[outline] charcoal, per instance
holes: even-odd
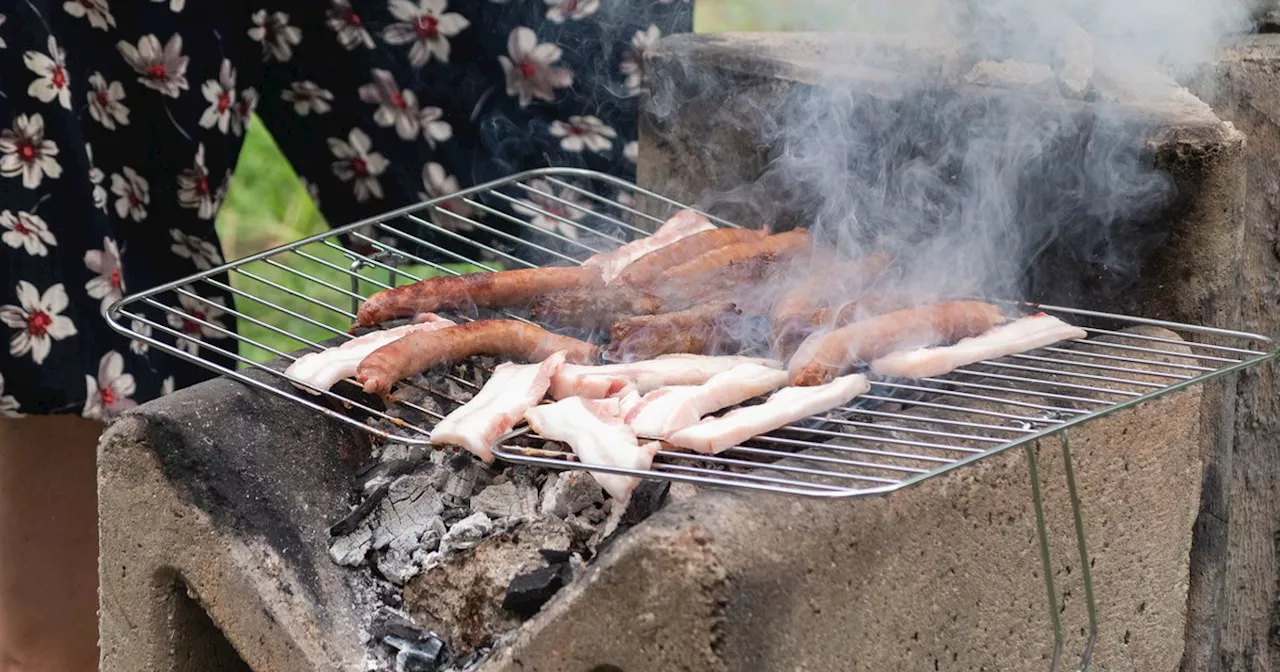
[[[417,641],[428,633],[416,626],[410,618],[405,614],[389,607],[383,606],[374,613],[370,625],[370,632],[376,639],[383,639],[387,637],[396,637],[410,641]]]
[[[396,657],[396,672],[432,672],[439,669],[444,648],[444,642],[437,636],[428,634],[424,637],[414,640],[393,636],[384,637],[384,642],[394,648],[398,649]]]
[[[444,501],[450,506],[457,507],[466,506],[470,499],[477,483],[480,469],[473,458],[468,454],[459,454],[448,460],[446,467],[449,471],[442,488]]]
[[[330,527],[329,533],[331,537],[339,537],[351,534],[379,504],[389,491],[389,485],[384,485],[373,492],[354,509],[340,520]]]
[[[604,493],[591,475],[584,471],[569,471],[550,475],[543,487],[540,508],[541,513],[562,518],[579,513],[591,507],[596,507],[604,503]]]
[[[692,483],[684,482],[672,482],[669,489],[667,497],[670,501],[682,501],[694,498],[698,494],[699,488]]]
[[[493,523],[487,515],[482,512],[477,512],[454,524],[443,536],[440,543],[440,553],[456,550],[466,550],[474,547],[486,538],[493,529]]]
[[[565,562],[545,567],[515,576],[508,585],[502,607],[525,618],[531,617],[561,588],[567,583],[570,577],[569,563]]]
[[[630,527],[642,521],[660,509],[666,501],[671,485],[671,481],[642,480],[633,493],[620,520],[620,526]]]
[[[539,553],[548,564],[567,563],[572,556],[572,552],[553,549],[540,549]]]
[[[537,491],[530,485],[522,487],[510,481],[503,483],[489,486],[478,492],[472,497],[470,505],[473,510],[481,512],[496,520],[522,520],[536,515],[537,507]]]

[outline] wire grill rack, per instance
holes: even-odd
[[[556,168],[531,171],[411,206],[251,256],[123,299],[106,311],[113,328],[138,341],[270,393],[286,396],[313,411],[398,443],[426,444],[432,424],[465,400],[414,381],[434,403],[413,402],[410,395],[385,406],[355,393],[350,380],[331,389],[302,391],[285,381],[282,365],[258,361],[272,355],[286,364],[326,340],[350,338],[346,331],[361,300],[375,291],[419,280],[428,273],[456,273],[579,262],[595,252],[647,234],[684,205],[614,177],[585,170]],[[1105,415],[1277,356],[1270,338],[1256,334],[1061,307],[1020,305],[1020,309],[1048,312],[1087,329],[1089,338],[959,369],[943,377],[920,380],[873,379],[873,389],[852,404],[762,436],[716,457],[661,450],[651,471],[591,467],[600,471],[814,497],[846,497],[890,492]],[[571,452],[518,428],[494,452],[502,460],[559,469],[579,468]],[[455,371],[443,375],[453,389],[475,391],[484,378]],[[481,231],[496,243],[475,244],[468,232]],[[251,369],[269,373],[275,384],[248,374]]]

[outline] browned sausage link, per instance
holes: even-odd
[[[507,308],[522,308],[539,295],[562,289],[600,283],[600,269],[595,267],[546,267],[428,278],[419,282],[381,291],[369,297],[358,310],[356,326],[372,326],[392,319],[428,312],[465,310],[473,307],[494,309]]]
[[[773,322],[784,322],[791,318],[808,316],[827,304],[829,298],[836,300],[856,298],[887,270],[893,258],[887,253],[875,253],[855,260],[826,265],[814,270],[810,276],[792,286],[775,305],[772,315]]]
[[[611,329],[611,341],[602,354],[609,361],[626,362],[650,359],[667,354],[725,354],[738,348],[734,333],[734,324],[742,314],[732,302],[712,302],[677,312],[630,318],[615,323]]]
[[[654,314],[662,310],[662,301],[657,297],[628,286],[615,284],[605,287],[584,287],[561,290],[537,297],[532,304],[531,317],[534,321],[557,328],[572,328],[585,330],[606,329],[617,320],[640,315]]]
[[[813,308],[808,314],[793,315],[771,324],[772,330],[770,344],[776,357],[784,361],[789,360],[803,341],[821,329],[837,329],[856,322],[910,307],[917,302],[908,294],[893,292],[870,292],[836,307]]]
[[[714,249],[669,269],[663,273],[661,281],[667,283],[695,282],[708,276],[713,276],[732,264],[739,264],[757,260],[770,262],[789,257],[811,249],[813,239],[803,228],[790,231],[764,237],[757,240],[738,243]]]
[[[537,326],[513,320],[480,320],[429,332],[416,332],[383,346],[366,357],[358,366],[356,377],[368,393],[387,394],[395,382],[439,365],[449,365],[473,356],[492,356],[527,362],[538,362],[560,350],[568,351],[566,361],[578,364],[592,364],[598,360],[598,347],[583,341],[549,332]]]
[[[721,228],[713,230],[703,231],[681,239],[666,246],[643,255],[627,266],[618,279],[621,283],[642,287],[660,278],[665,271],[716,249],[743,242],[747,242],[761,239],[766,235],[764,231],[733,228]]]
[[[797,360],[790,367],[793,386],[807,386],[825,384],[856,364],[870,361],[904,347],[922,347],[955,341],[984,333],[1005,320],[996,306],[979,302],[948,302],[893,312],[870,319],[859,321],[826,334],[814,343],[806,343],[796,355]]]

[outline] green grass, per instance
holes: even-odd
[[[240,334],[279,352],[291,352],[305,346],[307,341],[322,341],[348,329],[350,318],[326,306],[351,310],[351,297],[342,290],[327,288],[325,284],[350,291],[349,261],[338,248],[318,243],[299,249],[300,254],[287,254],[271,259],[289,268],[261,261],[244,266],[244,274],[232,274],[232,287],[276,304],[288,313],[237,295],[235,309],[249,317],[238,320]],[[252,121],[225,200],[216,223],[226,259],[233,260],[326,231],[330,228],[264,126],[256,118]],[[801,15],[813,24],[814,14],[798,11],[792,3],[779,3],[768,0],[696,0],[695,29],[699,32],[781,30],[804,27],[793,18]],[[256,362],[274,358],[274,352],[242,344],[240,355]],[[366,270],[362,274],[386,283],[389,274],[384,270]],[[434,273],[430,268],[404,268],[404,272],[421,278]],[[357,292],[364,296],[379,288],[375,284],[364,282]],[[410,282],[412,278],[401,276],[396,284]]]

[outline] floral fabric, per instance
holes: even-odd
[[[223,263],[213,225],[252,113],[258,113],[332,224],[343,224],[518,171],[549,165],[582,166],[631,178],[634,170],[637,96],[641,83],[642,51],[662,35],[691,29],[691,4],[681,0],[339,0],[271,4],[233,0],[11,0],[0,5],[0,316],[9,349],[0,351],[0,415],[75,413],[100,420],[211,374],[114,333],[102,317],[103,310],[128,292],[165,283]],[[228,348],[232,339],[209,324],[234,330],[231,295],[179,296],[178,301],[205,324],[158,312],[150,317],[179,331]],[[200,344],[185,343],[183,349],[208,356]],[[544,218],[552,230],[564,223]]]

